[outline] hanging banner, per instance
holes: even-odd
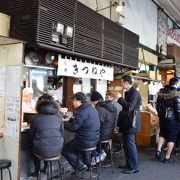
[[[114,68],[100,65],[83,62],[81,62],[65,58],[62,58],[59,54],[58,61],[58,70],[57,75],[62,76],[69,76],[83,78],[100,79],[106,80],[113,81],[114,77]]]

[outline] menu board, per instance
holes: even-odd
[[[4,66],[0,66],[0,96],[4,96],[5,94],[5,75],[6,71],[5,73],[5,67]]]
[[[7,72],[6,83],[7,81],[6,86],[6,96],[16,97],[20,97],[20,81],[21,77],[20,79],[21,67],[19,66],[7,66]]]

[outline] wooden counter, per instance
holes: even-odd
[[[141,112],[141,130],[140,132],[136,134],[136,142],[138,146],[143,147],[150,147],[155,145],[156,143],[156,137],[159,131],[159,120],[158,116],[151,113],[147,111],[143,111],[145,112]]]

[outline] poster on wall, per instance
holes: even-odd
[[[6,96],[16,97],[20,97],[20,86],[21,88],[20,79],[21,67],[19,66],[7,66],[6,83],[7,81],[6,86]]]
[[[107,81],[105,80],[98,80],[96,86],[97,91],[102,95],[105,100],[105,97],[107,89]]]
[[[99,79],[110,80],[108,81],[113,81],[114,77],[114,69],[115,68],[106,66],[95,64],[89,63],[77,61],[65,58],[62,58],[59,54],[58,61],[58,70],[57,75],[62,76],[69,76],[83,78]]]
[[[4,128],[4,134],[8,137],[16,137],[17,126],[15,121],[9,121]]]
[[[166,55],[167,53],[167,32],[168,22],[168,18],[166,14],[161,10],[163,9],[158,9],[158,30],[157,28],[158,36],[158,46],[159,50],[158,48],[159,51],[158,52],[163,54]]]
[[[8,97],[6,98],[5,107],[5,112],[6,110],[5,116],[6,120],[11,121],[17,121],[17,120],[19,116],[20,106],[20,102],[19,98],[13,97]]]
[[[180,30],[179,29],[175,29],[174,27],[174,23],[169,19],[168,20],[168,24],[167,35],[168,33],[167,39],[167,43],[173,43],[180,47]]]
[[[82,78],[82,81],[83,93],[87,94],[90,93],[91,89],[90,79],[86,78]]]
[[[5,94],[5,76],[6,70],[4,66],[0,66],[0,96],[4,96]]]

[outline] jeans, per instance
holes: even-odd
[[[127,168],[130,169],[135,169],[139,168],[138,163],[137,150],[135,140],[135,134],[127,133],[123,133],[123,146],[125,154],[126,164]]]
[[[66,144],[65,145],[63,148],[62,153],[62,154],[73,168],[77,170],[80,170],[84,165],[84,164],[88,167],[90,166],[91,162],[91,154],[88,152],[86,152],[79,151],[78,144],[76,141],[77,140],[72,139],[74,140],[72,140]],[[78,161],[78,152],[79,154],[81,152],[82,159],[81,161],[80,157]]]

